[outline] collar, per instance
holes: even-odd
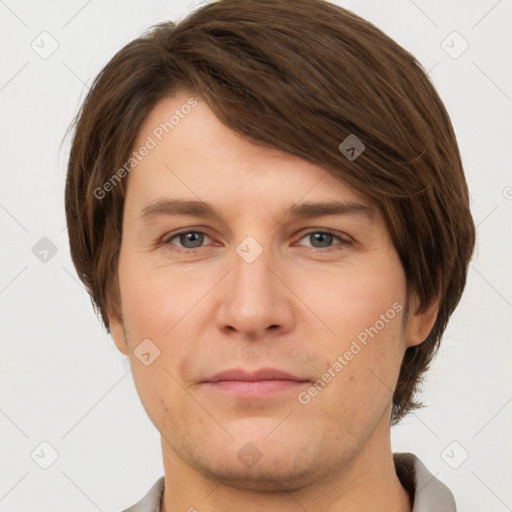
[[[412,512],[456,512],[456,504],[452,493],[442,482],[435,478],[415,455],[410,453],[395,453],[393,455],[397,476],[410,495],[413,506]],[[123,512],[160,512],[165,483],[163,475],[155,483],[141,501]]]

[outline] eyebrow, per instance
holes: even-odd
[[[151,202],[142,209],[139,219],[144,222],[155,217],[185,215],[200,217],[207,219],[217,218],[222,219],[222,213],[209,203],[201,201],[182,200],[174,199],[161,199]],[[374,209],[369,205],[357,202],[338,201],[316,202],[307,201],[295,204],[290,208],[286,215],[295,218],[303,219],[334,215],[354,215],[366,217],[370,221],[374,216]]]

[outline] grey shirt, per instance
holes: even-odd
[[[454,498],[450,490],[441,482],[433,476],[416,456],[410,453],[394,453],[394,459],[397,475],[405,489],[409,492],[413,506],[412,512],[456,512],[456,506]],[[123,512],[160,512],[164,488],[164,477],[160,477],[142,500]]]

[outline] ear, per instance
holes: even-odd
[[[417,295],[413,293],[409,303],[410,306],[409,315],[405,332],[405,339],[407,347],[415,346],[421,344],[429,335],[435,323],[439,308],[439,298],[434,298],[430,303],[426,304],[420,305]]]
[[[118,278],[117,274],[113,281],[109,282],[106,297],[106,315],[108,319],[110,333],[118,350],[125,355],[128,355],[128,344],[126,339],[125,330],[123,323],[119,284]]]
[[[110,303],[107,307],[107,313],[109,325],[110,332],[115,344],[119,351],[125,355],[128,355],[128,346],[125,333],[122,316],[118,308]]]

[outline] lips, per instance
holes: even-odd
[[[263,368],[253,372],[248,372],[241,369],[236,369],[228,370],[218,373],[207,379],[204,382],[214,383],[222,381],[236,381],[251,382],[260,381],[283,380],[302,382],[307,382],[308,379],[301,378],[280,370],[272,368]]]
[[[241,369],[234,369],[221,372],[214,375],[205,380],[203,384],[207,390],[224,395],[246,400],[255,400],[270,399],[270,397],[286,396],[286,394],[299,389],[310,380],[298,377],[287,372],[272,368],[263,368],[253,372],[249,372]]]

